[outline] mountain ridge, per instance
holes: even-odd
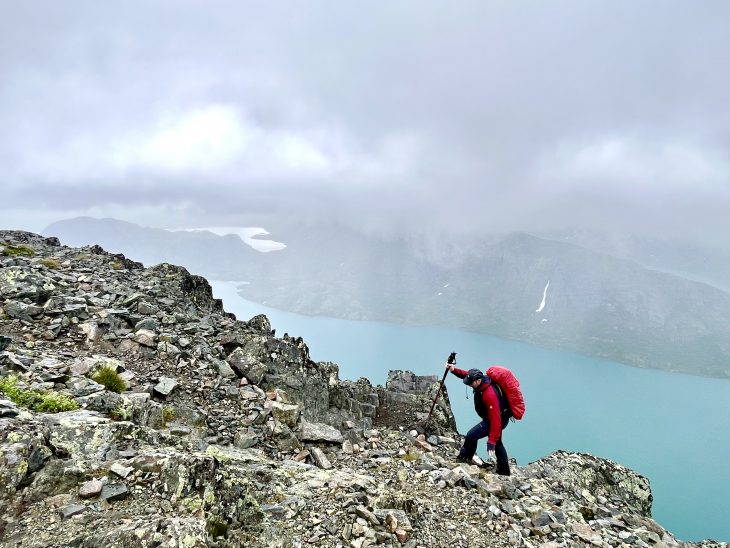
[[[460,441],[445,391],[425,435],[418,432],[437,387],[436,378],[391,371],[385,386],[373,387],[367,380],[339,381],[336,364],[312,361],[302,339],[276,335],[265,315],[239,322],[214,298],[208,281],[178,266],[162,264],[149,268],[96,246],[72,248],[28,232],[0,231],[0,342],[0,377],[6,399],[0,397],[0,473],[6,486],[0,497],[0,542],[19,547],[56,546],[238,546],[295,548],[305,545],[360,548],[371,546],[578,546],[583,545],[728,547],[715,541],[681,542],[652,519],[649,480],[615,463],[589,455],[559,451],[524,467],[514,464],[514,476],[502,477],[476,466],[453,462]],[[33,391],[44,401],[72,401],[79,409],[27,409],[31,400],[16,396]],[[100,369],[112,369],[125,385],[118,393],[100,382]]]

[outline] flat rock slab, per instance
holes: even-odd
[[[184,437],[190,435],[192,431],[190,427],[182,426],[176,425],[178,426],[171,426],[169,429],[170,434],[176,436],[180,437]]]
[[[87,507],[83,505],[79,504],[70,504],[63,507],[58,511],[62,519],[67,519],[71,517],[79,514],[86,511]]]
[[[339,430],[329,425],[322,423],[317,423],[302,421],[298,435],[298,438],[303,441],[321,441],[335,443],[343,443],[343,435]]]
[[[108,484],[103,487],[101,494],[101,498],[106,501],[111,502],[124,499],[129,495],[129,490],[126,485],[122,484]]]
[[[131,473],[135,470],[131,467],[127,467],[117,462],[116,462],[111,465],[110,470],[112,473],[123,479],[127,477]]]

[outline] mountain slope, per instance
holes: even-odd
[[[272,238],[287,243],[285,250],[264,254],[249,249],[238,239],[202,233],[166,233],[162,231],[87,219],[58,222],[45,231],[66,241],[91,243],[91,238],[100,238],[102,245],[130,253],[140,245],[143,257],[178,261],[213,278],[249,281],[240,291],[245,298],[277,308],[310,315],[455,327],[530,342],[546,347],[613,359],[627,364],[711,376],[730,377],[730,294],[714,287],[643,267],[635,262],[592,251],[579,246],[518,233],[477,241],[453,253],[453,261],[435,261],[405,240],[370,237],[328,224],[269,228]]]

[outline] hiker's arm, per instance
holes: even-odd
[[[456,376],[462,379],[466,377],[468,372],[464,370],[456,368],[453,364],[448,364],[448,362],[445,366],[447,370],[448,369]]]
[[[483,401],[488,411],[490,426],[489,435],[487,443],[488,454],[491,457],[495,455],[495,446],[501,434],[501,420],[499,399],[492,387],[489,387],[482,392]]]

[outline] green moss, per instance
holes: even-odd
[[[42,412],[53,413],[77,409],[79,406],[70,396],[56,392],[50,391],[42,395],[41,402],[36,406],[34,410]]]
[[[34,256],[35,252],[33,248],[23,245],[13,246],[15,245],[9,245],[4,248],[3,254],[9,256]]]
[[[123,264],[119,262],[115,261],[110,264],[111,268],[115,270],[120,270],[124,268]]]
[[[61,266],[59,262],[54,259],[50,258],[45,258],[40,261],[41,264],[47,268],[52,269],[57,269]]]
[[[402,456],[402,459],[406,461],[411,462],[415,461],[419,459],[421,455],[422,454],[417,451],[408,451],[407,453]]]
[[[75,400],[68,396],[54,391],[45,391],[34,389],[23,388],[18,386],[17,377],[10,376],[8,377],[0,377],[0,391],[4,392],[10,400],[19,405],[35,411],[41,412],[54,413],[78,409],[78,405]]]
[[[113,409],[109,414],[112,420],[121,421],[125,421],[129,420],[132,416],[131,410],[122,406],[120,406]]]
[[[168,423],[176,417],[176,410],[172,407],[165,407],[162,411],[162,416],[163,426],[166,427]]]
[[[28,461],[24,459],[22,459],[17,469],[18,474],[20,477],[25,476],[28,470]]]
[[[124,391],[127,387],[126,383],[116,371],[113,367],[104,366],[97,370],[93,376],[93,380],[104,386],[109,390],[118,393]]]

